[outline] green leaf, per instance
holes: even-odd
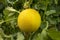
[[[47,40],[47,34],[46,30],[43,30],[41,34],[41,40]]]
[[[7,5],[7,0],[0,0],[0,2],[1,2],[5,5]]]
[[[49,10],[51,11],[47,11],[45,14],[48,16],[52,14],[56,13],[56,10]]]
[[[40,40],[41,38],[41,34],[39,33],[35,35],[34,36],[32,40]]]
[[[3,23],[5,22],[2,20],[0,20],[0,25]]]
[[[58,4],[58,0],[55,0],[55,4]]]
[[[24,40],[24,38],[23,34],[19,32],[18,34],[17,32],[17,40]]]
[[[54,28],[48,30],[48,35],[54,40],[60,40],[60,31],[56,31],[56,29]]]
[[[60,17],[59,18],[58,16],[57,21],[60,22]]]
[[[48,40],[47,32],[44,30],[42,32],[34,35],[32,40]]]
[[[6,10],[14,12],[17,12],[20,13],[12,7],[7,7]]]
[[[4,40],[3,39],[0,34],[0,40]]]
[[[7,2],[11,4],[11,5],[15,4],[18,0],[7,0]]]
[[[4,12],[3,10],[5,20],[11,19],[12,17],[12,19],[15,18],[16,18],[16,14],[19,14],[15,12],[17,11],[11,7],[6,7],[8,8],[5,8]]]

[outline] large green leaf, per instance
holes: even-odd
[[[53,28],[48,30],[48,35],[54,40],[60,40],[60,31],[57,31],[57,30]]]

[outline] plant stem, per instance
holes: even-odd
[[[44,18],[45,17],[44,21],[46,21],[46,17],[45,14],[47,12],[48,0],[46,0],[45,4],[46,2],[46,6],[44,14]]]
[[[29,40],[30,34],[31,33],[25,33],[24,36],[25,36],[25,40]]]
[[[45,12],[46,14],[48,4],[48,0],[46,0],[46,7]]]
[[[45,30],[49,29],[48,28],[48,21],[46,21],[46,26]]]
[[[24,6],[23,6],[25,9],[30,8],[31,3],[32,5],[33,0],[25,0]]]

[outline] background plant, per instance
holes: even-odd
[[[30,40],[60,40],[60,0],[0,0],[0,40],[24,40],[25,38],[23,32],[21,32],[17,25],[17,19],[19,12],[20,12],[26,8],[28,8],[29,7],[34,9],[38,11],[41,15],[42,21],[41,28],[40,28],[35,32],[32,33],[29,39]]]

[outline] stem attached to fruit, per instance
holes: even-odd
[[[25,0],[24,6],[23,6],[25,9],[30,8],[31,3],[32,5],[33,0]]]
[[[24,37],[25,35],[25,40],[29,40],[30,34],[31,33],[26,33],[25,31]]]

